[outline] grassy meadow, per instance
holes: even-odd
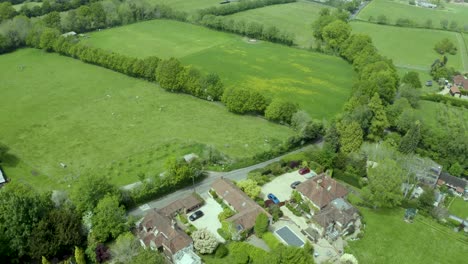
[[[219,74],[227,87],[245,87],[259,90],[270,97],[279,96],[298,103],[300,107],[306,111],[313,117],[318,119],[329,118],[340,112],[342,106],[349,95],[354,74],[350,65],[340,58],[288,47],[267,42],[248,43],[246,39],[239,36],[210,30],[199,26],[174,21],[162,20],[153,20],[92,33],[89,38],[84,40],[89,45],[133,56],[142,57],[154,55],[166,58],[173,56],[178,58],[185,64],[193,65],[205,72],[214,72]]]
[[[364,237],[357,241],[350,241],[348,251],[357,257],[359,263],[374,264],[390,264],[394,263],[405,264],[423,263],[444,264],[451,264],[464,263],[466,259],[466,252],[468,252],[468,240],[462,234],[458,234],[454,232],[449,228],[436,223],[432,219],[419,215],[417,215],[413,223],[408,223],[403,220],[404,214],[404,209],[382,210],[373,210],[366,208],[358,208],[365,220],[366,224]]]
[[[381,54],[392,59],[396,66],[404,68],[425,71],[429,71],[431,65],[440,55],[434,49],[435,44],[444,38],[450,39],[453,43],[457,45],[458,50],[455,55],[447,55],[448,59],[448,65],[460,71],[468,71],[468,57],[466,54],[466,49],[459,33],[437,30],[407,28],[381,25],[363,22],[350,22],[354,33],[361,33],[369,35]]]
[[[468,26],[468,4],[448,3],[443,1],[443,7],[439,7],[435,9],[426,8],[410,5],[406,0],[372,0],[358,15],[358,19],[360,19],[368,21],[369,17],[377,18],[380,15],[386,15],[389,24],[394,24],[398,18],[408,18],[420,25],[424,25],[428,19],[432,20],[432,28],[442,28],[441,21],[445,19],[449,21],[449,25],[453,21],[457,22],[458,27],[463,29],[465,25]]]
[[[313,33],[311,25],[319,16],[319,13],[322,8],[330,8],[330,7],[313,2],[301,0],[297,2],[279,5],[274,5],[237,13],[229,16],[228,17],[236,21],[241,20],[248,22],[257,22],[263,24],[265,27],[270,26],[275,26],[283,32],[288,32],[294,35],[294,43],[300,47],[305,48],[313,47],[314,42]]]
[[[284,140],[293,134],[290,129],[253,116],[240,116],[229,113],[222,105],[205,101],[187,95],[166,93],[155,84],[133,78],[69,58],[33,49],[24,49],[0,56],[0,92],[2,99],[0,121],[3,125],[0,131],[0,141],[11,148],[10,153],[19,159],[18,163],[3,167],[8,177],[15,181],[24,182],[43,190],[59,189],[71,184],[80,174],[109,175],[114,184],[123,185],[137,181],[140,174],[159,174],[163,169],[164,160],[169,156],[180,156],[194,151],[200,155],[206,145],[210,145],[234,159],[247,157],[271,148],[270,144]],[[60,163],[67,164],[66,168],[61,168]]]
[[[463,198],[459,197],[454,197],[450,203],[449,204],[448,208],[450,213],[451,213],[463,219],[468,219],[468,201],[464,201]]]

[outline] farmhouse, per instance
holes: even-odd
[[[141,245],[145,248],[149,247],[153,250],[157,250],[165,255],[168,261],[175,264],[202,264],[200,257],[193,252],[193,240],[185,232],[178,227],[176,222],[156,209],[154,209],[149,213],[147,214],[138,226],[139,237]]]
[[[175,217],[176,214],[181,213],[186,213],[194,210],[199,208],[203,203],[204,202],[201,197],[194,193],[192,193],[192,194],[184,198],[175,201],[171,203],[165,207],[161,209],[160,210],[161,213],[166,216],[171,217]]]
[[[461,97],[461,93],[459,89],[456,85],[453,85],[450,89],[449,91],[450,95],[455,96],[455,95],[459,95],[459,97]]]
[[[330,203],[326,206],[317,214],[313,217],[316,222],[324,229],[322,235],[329,239],[334,240],[340,236],[349,233],[353,233],[354,231],[356,221],[359,217],[358,210],[342,198],[337,198]]]
[[[250,231],[254,227],[256,219],[259,214],[263,213],[267,215],[271,222],[272,217],[267,211],[260,206],[241,190],[233,183],[229,180],[224,178],[219,178],[212,184],[211,188],[223,201],[227,205],[237,212],[236,214],[226,220],[234,224],[238,232],[246,231]]]
[[[445,185],[453,190],[460,195],[461,195],[465,194],[468,186],[468,182],[465,180],[451,175],[445,172],[442,172],[437,182],[439,186]]]
[[[463,89],[468,90],[468,79],[462,75],[457,75],[453,77],[453,84]]]
[[[324,174],[321,174],[313,178],[307,180],[303,182],[297,186],[297,190],[301,195],[305,199],[309,200],[315,206],[320,209],[324,208],[332,201],[338,198],[342,198],[346,196],[348,192],[347,192],[346,188],[330,177]]]

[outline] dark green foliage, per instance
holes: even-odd
[[[314,259],[310,253],[310,249],[287,246],[280,244],[275,250],[272,257],[276,260],[276,263],[281,264],[293,263],[298,264],[312,264],[314,263]]]
[[[450,174],[454,176],[459,176],[457,177],[461,176],[464,171],[463,167],[459,164],[461,163],[456,162],[450,166],[449,170],[448,170]]]
[[[360,55],[361,53],[372,52],[376,52],[372,42],[372,40],[368,35],[360,34],[353,34],[343,43],[341,45],[340,55],[350,62],[352,63],[356,57]]]
[[[410,104],[412,108],[418,108],[420,99],[421,93],[419,89],[413,88],[413,86],[407,85],[406,84],[401,86],[400,87],[398,96],[402,98],[406,98]]]
[[[35,259],[40,259],[42,255],[48,258],[65,254],[66,254],[71,252],[75,245],[80,245],[83,240],[81,233],[81,216],[77,214],[74,210],[68,209],[53,209],[35,226],[31,235],[28,241],[29,253],[28,255]]]
[[[417,120],[410,128],[403,138],[402,138],[398,149],[399,149],[400,152],[407,154],[413,153],[416,149],[418,145],[421,138],[420,131],[420,124]]]
[[[460,107],[468,109],[468,101],[460,99],[454,98],[455,97],[446,96],[438,94],[426,94],[421,96],[421,99],[424,100],[436,102],[441,102],[447,104],[449,104],[453,106]]]
[[[286,101],[282,99],[275,98],[268,106],[265,111],[265,118],[271,121],[275,121],[281,123],[290,124],[291,122],[292,116],[298,111],[298,107],[297,104]]]
[[[223,84],[219,76],[215,73],[210,73],[200,79],[200,86],[203,96],[204,97],[208,100],[213,101],[218,101],[221,99],[224,89]],[[202,95],[201,95],[197,97],[202,97]]]
[[[418,73],[413,71],[409,71],[402,77],[401,82],[405,84],[407,84],[414,88],[421,88],[422,86]]]
[[[139,254],[132,259],[129,264],[163,264],[167,263],[164,256],[160,253],[157,251],[149,249],[145,249],[141,248]]]
[[[226,256],[229,252],[227,248],[224,244],[220,244],[217,248],[215,253],[215,257],[218,258],[222,258]]]
[[[231,88],[225,90],[221,99],[221,100],[226,106],[229,111],[240,114],[251,113],[256,113],[263,114],[267,106],[267,100],[261,93],[243,88],[237,88],[235,89]]]
[[[126,214],[125,207],[119,205],[119,201],[118,197],[114,196],[107,195],[99,201],[96,207],[93,211],[93,214],[91,218],[92,226],[92,231],[91,235],[99,242],[105,242],[109,239],[113,239],[117,238],[120,234],[128,230],[128,226],[126,222]]]
[[[423,188],[424,192],[420,195],[417,201],[418,201],[418,209],[422,210],[428,214],[430,213],[433,208],[435,193],[434,194],[434,189],[424,186]]]
[[[10,2],[2,2],[4,3],[0,3],[0,22],[12,18],[16,15],[16,11],[15,10]]]
[[[43,21],[45,26],[50,28],[54,28],[60,30],[61,28],[61,20],[60,13],[56,11],[55,11],[43,16],[45,17],[41,20]]]
[[[278,205],[273,205],[268,208],[269,213],[272,215],[273,221],[277,221],[279,218],[283,216],[283,213]]]
[[[436,43],[435,47],[434,48],[439,54],[444,55],[445,53],[449,53],[450,54],[455,55],[457,51],[457,47],[456,46],[452,41],[447,38],[445,38],[440,41],[441,42]]]
[[[171,58],[169,59],[160,61],[156,70],[156,78],[159,84],[163,89],[174,92],[181,92],[183,88],[183,84],[181,81],[181,74],[183,70],[183,66],[181,65],[180,61],[175,58]]]
[[[88,211],[92,211],[98,203],[104,196],[108,194],[113,195],[119,195],[118,189],[113,185],[109,183],[110,181],[106,177],[100,176],[82,176],[75,185],[71,193],[71,198],[77,209],[81,213]]]
[[[269,221],[269,220],[266,214],[262,213],[260,213],[257,217],[255,222],[254,231],[256,235],[260,238],[262,237],[264,233],[268,231]]]
[[[323,39],[328,45],[331,49],[336,51],[340,50],[342,44],[349,38],[351,31],[351,26],[345,22],[340,20],[335,20],[323,28],[322,33],[322,37]]]

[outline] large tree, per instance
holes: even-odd
[[[341,47],[342,44],[349,38],[351,31],[351,26],[347,23],[343,21],[339,20],[335,20],[323,28],[323,30],[322,34],[323,38],[331,49],[338,51]]]
[[[175,58],[171,58],[169,59],[160,61],[157,67],[156,72],[156,79],[160,85],[163,89],[175,92],[179,92],[183,90],[183,84],[181,81],[182,74],[184,69],[179,60]]]
[[[119,199],[115,196],[108,195],[99,201],[99,202],[93,212],[91,220],[92,224],[92,235],[97,241],[101,242],[105,242],[111,238],[116,238],[122,233],[129,229],[128,227],[125,208],[119,204]]]
[[[369,107],[373,115],[369,131],[368,138],[373,141],[378,141],[382,139],[384,135],[384,131],[389,125],[386,114],[385,109],[379,96],[376,92],[369,102]]]
[[[0,258],[15,259],[27,255],[29,250],[28,245],[28,241],[33,233],[34,228],[47,214],[53,207],[52,203],[49,197],[50,193],[41,194],[37,193],[33,189],[22,184],[11,183],[4,187],[0,192],[0,241],[3,246],[0,249]]]
[[[416,149],[419,143],[421,138],[420,131],[420,122],[416,121],[410,128],[408,131],[401,140],[399,146],[399,151],[403,153],[408,154],[415,152]]]
[[[138,241],[132,233],[128,232],[122,234],[117,238],[115,243],[111,247],[111,252],[112,260],[116,263],[121,263],[123,264],[130,263],[132,259],[140,253],[141,246]]]
[[[340,139],[340,150],[345,153],[349,153],[357,151],[361,145],[363,141],[363,133],[362,129],[358,123],[354,121],[350,122],[340,122],[337,127],[339,133]]]
[[[403,194],[401,189],[402,183],[402,177],[405,173],[396,161],[387,158],[377,164],[377,166],[368,170],[368,185],[363,190],[362,195],[374,208],[381,207],[391,208],[400,205],[403,198]]]
[[[282,123],[289,124],[291,123],[292,116],[298,111],[298,105],[294,103],[283,100],[284,99],[275,98],[266,109],[265,111],[265,115],[266,119]]]
[[[76,206],[79,212],[92,211],[99,201],[101,199],[107,194],[118,195],[119,193],[118,189],[110,183],[108,178],[103,176],[93,176],[85,176],[80,178],[74,187],[71,193],[71,197],[70,197]]]

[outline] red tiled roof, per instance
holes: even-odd
[[[319,213],[314,216],[314,218],[321,227],[326,228],[329,224],[334,222],[339,223],[342,227],[347,226],[350,222],[355,220],[358,212],[356,208],[346,202],[344,203],[348,206],[345,208],[339,208],[333,204],[333,202],[322,209]]]
[[[456,93],[460,94],[461,93],[459,89],[456,85],[454,85],[450,88],[450,92],[453,94],[457,94]]]
[[[453,81],[454,85],[461,87],[468,90],[468,79],[464,79],[466,78],[462,75],[457,75],[453,77]]]
[[[157,248],[163,246],[169,250],[171,255],[188,246],[192,243],[192,239],[171,220],[171,219],[154,208],[151,212],[146,215],[140,225],[140,232],[139,236],[141,240],[142,239],[146,246],[150,246],[151,242],[153,242]],[[146,227],[147,232],[144,231],[143,227]]]
[[[320,175],[305,181],[298,185],[296,189],[320,208],[322,208],[329,204],[333,199],[344,197],[348,192],[345,187],[335,181],[335,180],[324,174]]]
[[[177,212],[185,209],[189,210],[198,206],[202,204],[203,202],[204,201],[200,200],[198,196],[194,194],[192,194],[182,199],[177,200],[171,203],[165,207],[160,209],[159,211],[163,214],[167,216],[172,216]]]

